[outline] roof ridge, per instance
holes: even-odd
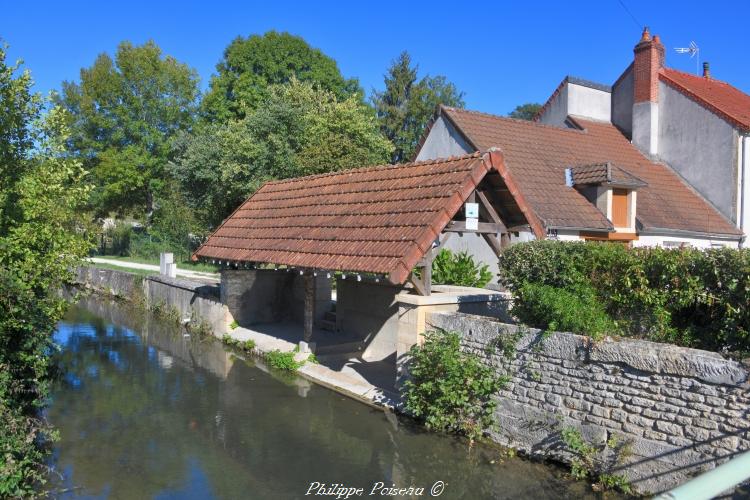
[[[431,159],[414,162],[394,164],[380,164],[363,167],[345,169],[336,171],[297,177],[268,181],[263,185],[274,185],[281,184],[303,180],[309,180],[351,173],[360,173],[381,170],[389,170],[397,168],[408,168],[432,164],[440,164],[472,158],[478,158],[482,156],[482,152],[477,151],[464,155],[452,156],[444,158]]]
[[[669,77],[669,75],[664,73],[667,71],[677,73],[683,76],[690,77],[698,80],[699,81],[704,81],[706,80],[712,83],[716,83],[728,86],[733,88],[739,91],[744,93],[743,91],[728,82],[715,78],[712,76],[708,79],[703,76],[697,75],[670,67],[664,67],[660,74]]]
[[[515,118],[477,111],[468,109],[443,106],[444,109],[461,113],[471,114],[483,116],[500,120],[530,125],[535,127],[544,128],[567,132],[584,133],[584,131],[561,127],[554,125],[546,124],[535,121]],[[606,121],[601,123],[607,123]]]

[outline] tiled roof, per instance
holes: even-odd
[[[598,164],[575,166],[571,168],[572,180],[574,185],[599,184],[606,184],[619,186],[636,188],[645,186],[646,183],[619,167],[608,162]]]
[[[664,229],[736,236],[741,234],[736,227],[692,189],[668,166],[652,162],[639,152],[616,127],[608,123],[588,121],[575,117],[570,119],[583,130],[558,127],[453,108],[443,107],[442,112],[478,151],[498,146],[503,153],[505,167],[534,213],[549,228],[578,228],[609,231],[613,226],[599,210],[574,188],[565,185],[565,168],[572,166],[611,162],[647,184],[639,190],[637,205],[637,219],[644,229]]]
[[[393,284],[404,283],[413,269],[477,185],[492,168],[489,156],[500,153],[475,154],[465,156],[400,165],[378,166],[266,183],[225,221],[194,254],[194,258],[205,258],[239,262],[271,263],[293,267],[386,274]]]
[[[750,95],[746,94],[727,83],[715,79],[698,76],[667,68],[662,68],[660,75],[660,79],[682,93],[693,99],[738,127],[746,131],[750,130]]]

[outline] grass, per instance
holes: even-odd
[[[150,276],[159,274],[158,270],[151,270],[137,269],[129,268],[112,264],[98,263],[91,263],[86,267],[92,267],[96,268],[113,270],[117,271],[124,272],[141,276]]]
[[[182,269],[200,272],[216,273],[219,272],[219,267],[220,266],[202,262],[193,262],[189,260],[185,260],[177,262],[178,267]],[[157,259],[138,258],[129,256],[105,255],[94,255],[96,257],[127,262],[146,264],[159,265],[159,260]]]

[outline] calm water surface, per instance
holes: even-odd
[[[62,433],[53,453],[52,465],[63,477],[52,484],[58,497],[130,499],[213,498],[303,498],[312,482],[362,487],[367,495],[378,481],[388,486],[425,488],[423,498],[430,498],[429,489],[440,480],[446,484],[441,498],[497,498],[530,499],[585,498],[593,496],[588,485],[566,481],[562,469],[519,459],[503,459],[499,450],[489,446],[468,448],[465,440],[428,433],[404,420],[349,399],[297,377],[271,373],[263,365],[236,358],[218,342],[186,336],[184,331],[120,304],[89,298],[72,308],[54,335],[62,350],[55,357],[63,375],[54,388],[48,418]]]

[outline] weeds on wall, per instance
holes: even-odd
[[[226,345],[237,348],[241,350],[246,352],[250,352],[254,350],[256,346],[254,339],[249,339],[244,341],[236,339],[226,334],[222,338],[222,342]]]
[[[304,365],[304,361],[299,362],[295,360],[295,352],[282,352],[277,350],[266,353],[266,360],[272,367],[283,371],[296,372],[300,367]]]
[[[156,301],[151,305],[150,310],[154,315],[160,318],[173,323],[180,323],[180,312],[176,307],[168,305],[165,300]]]
[[[571,461],[571,476],[578,480],[593,479],[597,481],[595,487],[600,490],[609,490],[616,489],[628,494],[632,494],[632,489],[625,476],[608,473],[613,464],[608,462],[604,457],[607,450],[615,457],[613,462],[617,463],[626,457],[629,452],[629,444],[614,436],[607,441],[603,447],[598,447],[587,441],[578,429],[571,427],[565,427],[560,431],[561,438],[566,447],[575,456]]]
[[[460,336],[457,332],[437,331],[425,332],[425,343],[421,346],[413,346],[409,353],[410,357],[408,368],[411,378],[404,384],[404,402],[406,410],[426,425],[429,429],[462,434],[473,440],[481,437],[485,429],[495,426],[494,412],[496,405],[493,396],[508,383],[508,378],[499,376],[493,368],[484,364],[480,357],[460,350]]]
[[[721,248],[706,250],[690,249],[632,248],[606,243],[577,243],[542,240],[509,247],[502,254],[499,263],[502,281],[514,295],[514,314],[526,323],[536,327],[563,330],[599,337],[607,333],[636,337],[743,356],[750,352],[750,253],[750,249]]]

